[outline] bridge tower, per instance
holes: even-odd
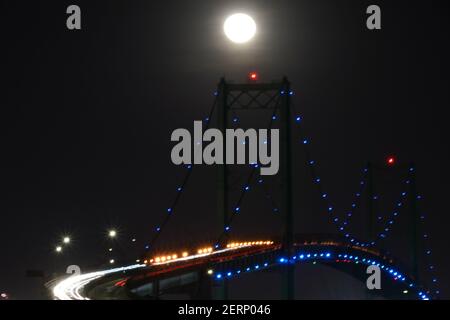
[[[229,125],[232,112],[239,110],[255,111],[263,109],[268,110],[273,110],[273,114],[279,113],[280,119],[280,172],[282,179],[282,201],[281,208],[284,225],[283,243],[286,256],[291,258],[293,245],[293,234],[292,187],[291,117],[290,86],[289,80],[285,76],[280,82],[259,83],[250,79],[248,83],[235,84],[227,82],[223,77],[219,83],[217,92],[218,104],[217,128],[222,131],[224,138],[223,159],[226,159],[226,152],[225,131]],[[218,173],[217,186],[218,194],[217,199],[219,224],[220,228],[220,235],[228,225],[231,213],[228,198],[228,171],[227,164],[218,165]],[[294,299],[294,265],[288,262],[283,269],[283,299]],[[216,288],[217,298],[226,300],[228,293],[226,280],[219,284],[221,288]],[[221,239],[221,246],[228,240],[226,231]]]

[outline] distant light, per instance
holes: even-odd
[[[248,75],[248,79],[251,81],[257,81],[259,78],[258,74],[255,72],[250,72]]]
[[[110,259],[109,263],[112,264],[116,263],[115,262],[115,260],[114,259]]]
[[[210,268],[207,272],[208,275],[212,275],[213,274],[213,270],[211,269]]]
[[[395,164],[396,160],[395,158],[391,156],[392,157],[388,157],[387,162],[387,164],[391,166]]]
[[[69,244],[71,240],[70,237],[66,236],[64,237],[63,238],[63,243],[65,244]]]
[[[115,238],[117,235],[117,231],[113,229],[114,230],[110,230],[108,233],[108,236],[111,238]]]
[[[62,247],[61,246],[57,246],[55,249],[56,252],[58,253],[62,252]]]

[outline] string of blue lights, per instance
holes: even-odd
[[[421,237],[424,244],[422,247],[424,252],[425,262],[426,263],[425,268],[430,278],[431,282],[431,286],[432,294],[438,298],[441,293],[439,286],[439,282],[436,273],[436,268],[432,256],[433,252],[431,248],[431,240],[429,234],[426,230],[427,215],[424,212],[420,212],[418,219],[419,217],[420,226],[422,229]],[[414,194],[417,202],[418,212],[422,211],[420,210],[420,205],[423,199],[422,195],[418,194]],[[408,169],[411,173],[411,177],[415,182],[416,176],[416,170],[413,165]]]
[[[247,193],[250,191],[252,182],[255,175],[256,171],[259,167],[259,163],[251,164],[251,170],[236,203],[233,207],[232,211],[227,220],[223,231],[222,231],[214,245],[215,249],[219,248],[223,245],[223,241],[227,236],[228,238],[231,231],[231,227],[235,217],[241,213],[241,205]],[[277,115],[280,99],[279,95],[276,101],[275,106],[269,121],[268,128],[271,129],[274,123],[277,119]],[[232,118],[233,123],[237,123],[240,119],[236,116]],[[262,181],[260,176],[258,182]],[[266,140],[265,143],[269,143]]]
[[[284,256],[275,258],[268,258],[259,263],[235,268],[231,270],[222,270],[212,271],[211,274],[216,281],[220,281],[236,277],[246,273],[255,272],[285,264],[293,263],[308,262],[314,263],[321,262],[327,263],[332,261],[336,263],[351,263],[357,265],[359,264],[367,266],[377,266],[389,277],[404,284],[402,294],[409,294],[409,289],[415,293],[416,297],[422,300],[430,300],[429,294],[412,279],[399,271],[397,267],[389,263],[389,259],[379,260],[371,258],[362,257],[355,254],[341,252],[323,251],[318,251],[310,252],[302,250],[288,258]]]
[[[155,232],[150,242],[145,245],[145,251],[148,253],[150,249],[154,247],[164,228],[168,223],[173,215],[175,209],[181,198],[181,196],[185,188],[192,173],[193,166],[189,164],[184,166],[187,170],[187,171],[183,179],[181,184],[176,188],[176,194],[171,206],[166,209],[166,213],[161,223],[154,228]],[[218,94],[216,90],[213,94],[215,98],[209,112],[208,117],[203,120],[206,125],[206,129],[208,129],[216,106],[218,101]]]
[[[312,180],[316,186],[325,208],[329,214],[329,218],[340,234],[341,234],[353,244],[363,247],[375,246],[379,240],[386,239],[399,214],[400,208],[403,207],[407,192],[403,191],[401,193],[400,198],[396,203],[396,207],[390,214],[385,224],[382,228],[382,232],[378,233],[375,239],[370,239],[367,241],[363,241],[349,231],[349,225],[350,219],[354,214],[359,205],[363,190],[367,183],[367,178],[368,168],[364,166],[363,175],[359,183],[360,189],[354,194],[356,199],[352,202],[350,210],[346,213],[344,219],[340,219],[336,211],[329,194],[325,190],[321,176],[317,173],[318,169],[317,161],[312,158],[310,148],[310,139],[304,134],[304,130],[301,125],[303,118],[297,114],[294,119],[300,134],[300,144],[304,146],[304,150],[307,164],[310,169]],[[378,216],[378,222],[383,220],[382,216]],[[408,184],[408,180],[406,180],[404,184]],[[377,200],[380,196],[374,196]]]

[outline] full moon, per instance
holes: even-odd
[[[238,13],[232,15],[227,18],[224,24],[224,32],[227,37],[233,42],[238,43],[243,43],[247,42],[253,38],[256,32],[256,24],[254,20],[248,15],[242,13]]]

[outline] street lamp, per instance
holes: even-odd
[[[65,244],[69,244],[71,240],[69,236],[65,236],[64,238],[63,236],[63,243]]]
[[[57,253],[61,253],[62,251],[62,247],[61,246],[57,246],[55,249],[55,250]]]

